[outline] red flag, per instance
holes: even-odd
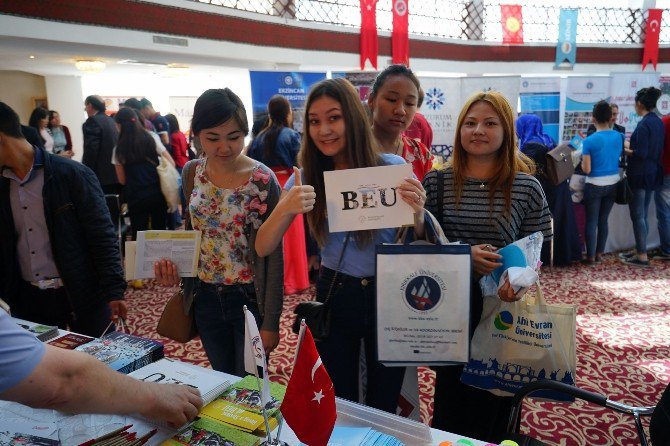
[[[378,43],[378,39],[376,21],[376,4],[378,0],[360,0],[361,20],[360,51],[360,68],[364,71],[366,59],[369,59],[373,67],[377,70]]]
[[[408,26],[408,18],[409,14],[408,5],[408,0],[391,0],[393,5],[392,9],[393,15],[392,44],[392,62],[395,64],[403,64],[409,67],[409,49]]]
[[[336,421],[336,410],[334,388],[331,380],[316,349],[312,335],[306,324],[302,341],[298,346],[298,352],[294,367],[280,410],[286,421],[300,441],[310,446],[326,446],[330,437]]]
[[[518,5],[500,5],[501,11],[501,21],[503,33],[503,44],[524,44],[523,35],[522,6]]]
[[[649,62],[651,62],[655,71],[658,62],[659,42],[660,28],[663,9],[648,9],[648,16],[645,34],[645,43],[643,55],[642,68],[643,72]]]

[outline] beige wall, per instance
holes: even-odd
[[[45,78],[41,76],[18,71],[0,71],[0,101],[6,103],[16,111],[20,118],[22,123],[27,125],[31,113],[34,107],[33,102],[33,98],[46,98],[46,91]]]

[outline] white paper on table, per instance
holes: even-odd
[[[154,263],[158,260],[166,258],[175,263],[180,277],[193,277],[197,275],[198,263],[200,248],[201,232],[195,230],[183,231],[156,230],[154,231],[138,231],[135,249],[134,279],[154,278]]]
[[[413,208],[403,201],[400,195],[396,190],[404,179],[413,176],[411,164],[402,164],[365,168],[338,170],[324,172],[325,192],[328,216],[329,232],[353,231],[386,228],[393,228],[414,223]]]

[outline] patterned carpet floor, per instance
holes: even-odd
[[[547,302],[577,305],[577,384],[584,389],[607,395],[610,399],[632,405],[654,406],[670,379],[670,262],[652,261],[652,268],[637,268],[621,264],[614,255],[607,255],[602,263],[595,266],[576,265],[562,268],[543,269],[541,280]],[[594,446],[635,445],[639,443],[632,418],[580,401],[571,404],[545,402],[529,399],[524,404],[522,430],[549,444],[560,446],[585,445]],[[156,286],[149,280],[142,289],[129,289],[126,294],[129,310],[128,322],[134,334],[160,340],[165,343],[165,355],[205,366],[210,366],[198,338],[184,345],[157,336],[155,327],[165,302],[175,290]],[[281,324],[281,343],[270,358],[269,366],[272,379],[284,384],[288,382],[297,336],[290,331],[293,309],[297,303],[310,298],[312,289],[305,293],[286,296]],[[429,424],[431,418],[434,376],[430,369],[420,368],[421,419]]]

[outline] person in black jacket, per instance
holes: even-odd
[[[115,168],[111,161],[112,157],[112,152],[118,141],[118,131],[113,119],[105,114],[105,106],[103,100],[98,96],[88,96],[85,100],[85,110],[89,117],[82,126],[84,145],[82,163],[91,169],[98,178],[105,194],[121,194],[122,188],[116,174]]]
[[[0,101],[0,164],[3,168],[0,177],[0,297],[10,305],[14,316],[43,324],[54,325],[97,338],[115,317],[126,317],[127,309],[123,299],[126,286],[123,274],[118,239],[99,182],[94,173],[84,165],[50,153],[29,143],[22,134],[18,116],[9,106]]]

